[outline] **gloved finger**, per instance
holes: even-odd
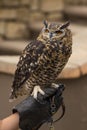
[[[51,97],[52,96],[56,93],[57,89],[49,87],[50,88],[46,88],[43,90],[45,94],[43,95],[39,93],[38,94],[37,99],[40,101],[44,100]]]
[[[65,88],[63,84],[59,84],[59,87],[57,88],[50,87],[46,88],[43,90],[45,93],[46,94],[42,95],[39,93],[38,94],[38,98],[36,99],[40,100],[43,100],[50,97],[54,96],[56,93],[57,97],[62,95],[62,93],[64,89]]]
[[[44,90],[45,94],[44,96],[45,98],[55,95],[56,93],[58,97],[58,94],[60,96],[64,90],[65,88],[66,87],[62,84],[61,85],[60,83],[58,88],[48,87],[50,88],[45,88]]]

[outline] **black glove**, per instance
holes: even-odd
[[[61,86],[56,89],[54,88],[48,88],[44,89],[45,94],[44,96],[39,93],[38,94],[37,100],[35,99],[31,96],[30,96],[23,101],[19,104],[13,108],[13,113],[18,112],[19,114],[20,119],[19,123],[19,127],[23,130],[32,130],[32,129],[36,130],[44,123],[48,121],[50,121],[51,118],[53,114],[57,112],[57,111],[61,105],[63,101],[62,94],[62,93],[64,89],[64,85],[59,85]]]

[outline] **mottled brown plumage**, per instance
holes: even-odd
[[[68,22],[64,24],[53,23],[49,24],[46,22],[44,22],[45,26],[42,30],[37,39],[28,44],[27,46],[20,57],[19,61],[17,65],[17,69],[16,69],[13,83],[11,92],[10,99],[12,99],[16,98],[20,95],[26,94],[30,95],[32,92],[35,86],[39,86],[42,88],[49,86],[56,82],[56,78],[58,75],[62,70],[66,64],[72,52],[72,36],[71,31],[67,28],[69,24]]]

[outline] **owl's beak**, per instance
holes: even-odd
[[[49,33],[49,38],[51,39],[53,37],[53,33]]]

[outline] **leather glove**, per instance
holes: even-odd
[[[45,95],[40,95],[42,94],[38,93],[37,100],[35,99],[31,96],[30,96],[23,101],[19,104],[14,107],[12,111],[14,112],[12,113],[18,112],[19,114],[20,119],[19,123],[19,127],[23,130],[36,130],[44,123],[51,120],[52,115],[57,112],[57,111],[61,105],[63,101],[62,93],[64,89],[64,85],[60,85],[57,89],[55,88],[46,88],[44,89]]]

